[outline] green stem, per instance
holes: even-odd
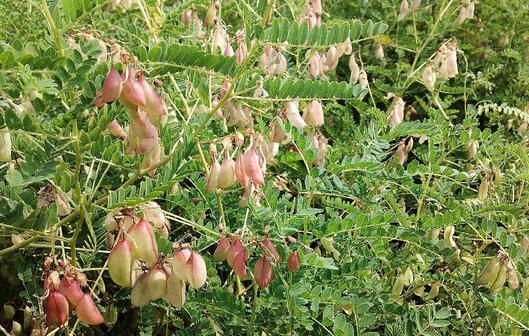
[[[266,10],[264,15],[263,16],[262,25],[263,27],[267,25],[270,18],[271,18],[271,14],[275,3],[275,0],[269,0],[269,2]]]
[[[80,201],[81,193],[80,179],[81,161],[82,158],[81,153],[80,141],[79,136],[79,132],[77,124],[77,120],[74,119],[72,123],[72,127],[74,139],[74,149],[76,157],[75,173],[74,177],[75,185],[75,201]]]
[[[254,280],[253,285],[253,296],[252,309],[252,313],[250,321],[250,323],[247,335],[252,336],[250,335],[254,335],[254,331],[253,333],[255,319],[256,307],[257,304],[258,288],[257,284]]]
[[[46,0],[40,0],[40,4],[42,8],[43,14],[47,22],[50,33],[52,34],[60,56],[64,56],[64,51],[60,34],[57,28],[49,10]]]
[[[225,214],[222,201],[222,197],[223,191],[222,189],[218,189],[216,193],[217,203],[219,209],[221,222],[221,226],[220,231],[224,234],[226,234],[227,230],[226,220],[225,218]]]
[[[70,240],[71,254],[71,263],[73,267],[77,266],[77,252],[76,248],[77,240],[78,236],[84,222],[86,213],[84,206],[84,200],[83,198],[80,202],[80,209],[81,209],[80,213],[75,230]]]

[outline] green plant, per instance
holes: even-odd
[[[24,19],[1,20],[0,42],[0,276],[1,327],[6,330],[73,334],[308,335],[467,335],[518,335],[529,332],[527,254],[529,158],[527,151],[529,85],[528,4],[524,1],[422,0],[320,1],[281,1],[41,0],[20,4],[10,1],[0,4],[1,17],[21,18],[19,11],[32,13]]]

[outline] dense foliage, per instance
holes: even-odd
[[[0,327],[6,334],[163,335],[529,335],[529,220],[529,20],[529,3],[524,0],[325,0],[321,1],[209,0],[8,0],[0,2]]]

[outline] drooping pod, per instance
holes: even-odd
[[[218,179],[220,172],[221,167],[217,160],[214,160],[207,175],[206,182],[206,191],[208,192],[212,192],[216,190],[218,185]]]
[[[4,128],[0,129],[0,162],[7,162],[11,160],[11,153],[12,149],[11,138],[11,134],[7,128]]]
[[[495,256],[496,257],[491,258],[483,270],[475,281],[475,285],[485,285],[495,280],[497,276],[500,269],[500,265],[501,263],[499,259]]]
[[[394,298],[398,297],[401,295],[404,288],[404,282],[402,278],[402,276],[398,276],[395,280],[395,281],[392,288],[391,295]]]
[[[243,188],[247,188],[250,184],[250,180],[249,176],[245,173],[243,165],[243,155],[240,154],[237,158],[236,160],[235,169],[235,173],[237,180],[239,183]]]
[[[98,107],[102,106],[106,103],[110,103],[118,99],[121,94],[122,90],[122,81],[119,73],[116,69],[112,68],[105,79],[101,90],[97,94],[94,100],[94,104]]]
[[[46,321],[48,325],[53,326],[63,326],[67,322],[69,314],[69,305],[67,299],[64,295],[57,291],[51,291],[48,295],[45,302]]]
[[[128,136],[127,135],[123,128],[121,126],[115,118],[114,120],[107,125],[108,130],[111,135],[117,137],[124,139]]]
[[[226,256],[229,267],[233,267],[233,261],[237,255],[241,252],[245,251],[245,247],[244,246],[239,239],[236,239],[229,247],[227,251],[227,255]]]
[[[228,251],[230,246],[230,242],[229,241],[226,237],[222,237],[219,241],[213,255],[214,259],[218,261],[222,261],[226,260]]]
[[[92,298],[89,293],[84,293],[79,300],[76,307],[75,311],[78,319],[83,322],[90,325],[96,325],[104,323],[104,319],[101,313],[95,304]]]
[[[234,160],[230,157],[226,157],[223,161],[222,166],[221,164],[217,182],[217,186],[224,189],[232,186],[237,180],[235,173],[236,164]]]
[[[70,279],[66,276],[62,278],[62,279],[59,285],[58,291],[66,297],[71,305],[74,308],[79,300],[84,294],[81,289],[79,283],[76,279]]]
[[[287,103],[286,101],[284,108],[285,114],[287,118],[292,125],[293,126],[297,128],[302,128],[306,127],[306,124],[299,112],[299,102],[297,101],[288,101]]]
[[[162,268],[158,267],[153,267],[148,273],[147,281],[148,285],[148,296],[150,301],[156,300],[164,295],[166,291],[167,287],[167,276],[165,272]]]
[[[124,237],[122,237],[113,248],[109,256],[108,263],[108,269],[111,279],[117,284],[123,287],[131,287],[131,270],[134,252],[132,243]]]
[[[452,247],[457,248],[457,245],[453,238],[454,232],[455,234],[455,229],[453,225],[449,225],[445,228],[444,233],[444,240],[447,245]]]
[[[175,252],[172,263],[171,265],[173,274],[179,279],[185,281],[187,281],[187,277],[186,272],[187,263],[191,255],[191,251],[188,249],[182,249],[180,250]]]
[[[261,256],[256,263],[254,269],[254,276],[257,283],[260,288],[266,288],[270,283],[272,279],[272,267],[265,257]]]
[[[131,304],[136,307],[141,307],[146,305],[150,302],[149,287],[148,277],[148,273],[142,273],[135,282],[132,288],[131,295]]]
[[[442,285],[438,282],[434,282],[431,286],[429,293],[430,298],[434,298],[439,294],[439,290],[441,286]]]
[[[246,150],[243,156],[242,161],[242,165],[244,172],[250,179],[253,183],[260,185],[264,185],[264,179],[263,172],[260,165],[258,156],[255,151],[253,147]]]
[[[133,241],[134,250],[135,257],[139,258],[146,262],[148,265],[152,265],[157,260],[158,256],[158,249],[153,230],[152,225],[141,219],[140,221],[129,228],[128,234]]]
[[[430,63],[428,63],[423,70],[422,75],[422,79],[425,86],[429,91],[433,92],[435,88],[436,78],[436,74],[433,67]]]
[[[130,67],[125,71],[124,71],[121,77],[123,83],[121,95],[120,94],[119,99],[120,103],[130,109],[135,110],[139,107],[143,107],[146,103],[146,99],[145,94],[141,85],[136,78],[136,73],[134,68]]]
[[[198,288],[202,287],[205,283],[207,278],[207,270],[205,262],[203,258],[196,252],[192,252],[186,265],[185,269],[186,277],[190,285],[194,288]]]
[[[186,300],[186,290],[184,281],[181,280],[176,277],[172,271],[167,275],[167,285],[166,283],[167,290],[162,298],[174,306],[178,309],[182,308]]]
[[[304,120],[306,124],[312,127],[318,127],[324,124],[324,117],[322,103],[316,100],[311,100],[307,105],[304,110],[303,116],[303,120]]]
[[[287,267],[290,272],[294,273],[299,271],[300,267],[300,260],[299,255],[297,251],[293,251],[288,258],[287,263]]]
[[[247,274],[246,266],[246,262],[247,254],[245,250],[243,250],[236,255],[232,262],[231,266],[235,274],[241,278],[246,278]]]

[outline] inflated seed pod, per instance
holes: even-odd
[[[508,284],[510,288],[515,289],[517,289],[519,286],[519,281],[517,272],[515,269],[508,266],[507,269]]]
[[[402,279],[405,286],[408,286],[412,284],[414,279],[413,272],[410,267],[408,267],[405,272],[402,276]]]
[[[148,284],[148,296],[151,301],[156,300],[161,297],[166,293],[167,285],[167,276],[163,269],[157,267],[149,271],[147,280]]]
[[[455,230],[454,226],[452,225],[450,225],[446,227],[444,233],[444,240],[446,244],[455,248],[457,248],[457,245],[454,240],[453,237]]]
[[[507,270],[506,265],[502,263],[499,270],[498,274],[496,278],[492,284],[490,288],[491,292],[495,293],[499,291],[503,286],[504,285],[507,278]]]
[[[185,302],[186,298],[186,289],[184,281],[179,279],[171,272],[167,277],[167,288],[166,292],[162,298],[166,301],[170,303],[178,309],[182,308]]]
[[[496,256],[491,259],[490,259],[483,270],[475,281],[475,285],[484,285],[491,282],[495,280],[497,276],[500,269],[500,266],[501,262]]]
[[[425,291],[425,286],[420,286],[422,287],[418,287],[414,292],[414,294],[420,297],[422,297],[424,295]]]
[[[134,284],[131,293],[131,302],[133,306],[137,307],[141,307],[147,305],[150,301],[149,288],[148,273],[143,273],[137,280]]]

